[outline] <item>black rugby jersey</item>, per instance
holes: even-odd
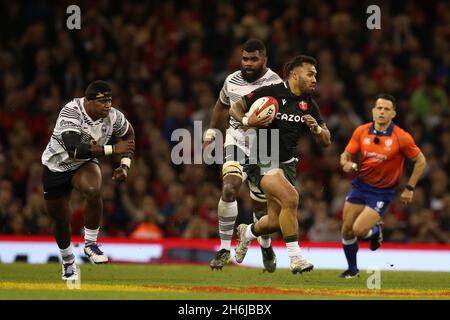
[[[286,81],[278,84],[261,87],[242,97],[246,111],[248,111],[253,103],[258,99],[265,96],[273,96],[278,102],[279,107],[275,118],[268,127],[258,129],[258,151],[261,145],[262,129],[268,129],[267,134],[270,138],[270,130],[279,129],[279,143],[278,141],[279,162],[284,162],[292,159],[299,139],[302,133],[308,128],[302,119],[302,116],[309,114],[314,117],[319,125],[323,125],[324,121],[320,113],[318,105],[310,95],[295,96],[290,90]],[[273,151],[275,146],[271,145],[271,140],[269,137],[267,140],[268,149]]]

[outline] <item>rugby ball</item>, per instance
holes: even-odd
[[[278,111],[278,104],[277,100],[273,97],[269,96],[265,96],[258,99],[252,104],[249,110],[248,115],[249,116],[255,113],[258,118],[266,118],[264,117],[269,116],[273,119],[276,115]]]

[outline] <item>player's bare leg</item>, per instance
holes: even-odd
[[[70,194],[53,200],[46,200],[47,211],[53,221],[53,226],[54,236],[60,251],[62,259],[62,280],[78,280],[78,275],[76,269],[75,258],[72,247],[71,242],[70,208],[69,207]]]
[[[293,273],[301,273],[306,271],[310,271],[314,268],[312,264],[303,259],[298,242],[298,233],[299,227],[297,215],[297,211],[299,200],[299,196],[296,190],[289,182],[281,169],[276,169],[270,174],[266,174],[261,181],[261,187],[264,192],[271,195],[279,201],[281,206],[279,217],[279,223],[281,231],[287,247],[289,257],[291,261],[290,268]]]
[[[46,200],[47,209],[48,213],[53,220],[53,226],[54,236],[56,241],[59,248],[62,249],[69,247],[71,240],[70,210],[69,205],[70,194],[65,196],[54,200]]]
[[[281,206],[279,201],[272,197],[273,196],[267,195],[267,214],[260,218],[254,225],[256,232],[260,234],[268,234],[281,231],[279,223],[279,215],[281,210]]]
[[[379,213],[370,207],[366,206],[358,217],[353,225],[353,232],[358,238],[363,239],[370,240],[370,249],[373,251],[377,250],[380,246],[383,239],[382,226]]]
[[[267,215],[265,215],[255,223],[254,223],[249,226],[246,224],[242,224],[238,226],[237,231],[238,244],[235,251],[235,257],[237,262],[241,263],[244,259],[251,241],[258,237],[253,234],[269,234],[275,232],[280,231],[279,220],[279,213],[282,207],[267,194]],[[252,232],[251,229],[253,228],[257,230],[257,231]]]
[[[261,180],[260,185],[265,194],[276,199],[281,208],[278,219],[280,228],[286,245],[291,262],[291,270],[294,274],[312,270],[314,266],[302,258],[300,248],[298,242],[298,222],[297,217],[298,193],[285,177],[282,169],[275,169],[270,174],[266,174]],[[256,238],[259,233],[255,229],[255,223],[249,226],[241,225],[238,227],[239,239],[239,243],[236,249],[236,259],[239,263],[238,256],[241,256],[240,252],[247,248],[251,240]],[[262,222],[258,222],[256,225],[266,223],[266,218]]]
[[[264,270],[262,271],[268,271],[270,274],[276,270],[276,264],[277,262],[275,253],[271,245],[270,233],[266,234],[263,234],[257,238],[257,240],[260,246],[263,260]],[[267,202],[262,202],[256,201],[252,198],[252,206],[254,211],[253,214],[253,222],[255,223],[267,214]]]
[[[90,162],[80,168],[74,176],[72,182],[74,186],[86,199],[85,214],[85,253],[96,264],[108,262],[108,258],[99,248],[97,244],[97,238],[99,230],[99,227],[103,212],[103,202],[101,196],[101,188],[102,180],[100,168],[96,163]]]

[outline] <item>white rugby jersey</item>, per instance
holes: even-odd
[[[235,103],[241,99],[241,97],[255,90],[260,87],[269,85],[279,83],[283,81],[278,75],[269,68],[268,67],[266,73],[262,77],[251,83],[248,82],[242,77],[241,70],[239,70],[231,74],[225,79],[224,84],[220,92],[220,101],[225,105],[231,106],[232,103]],[[232,117],[230,117],[230,127],[236,129],[242,124]]]
[[[62,138],[62,133],[68,131],[74,131],[81,134],[81,143],[90,143],[94,141],[99,145],[105,145],[112,136],[123,137],[129,129],[129,123],[122,112],[114,108],[110,108],[109,115],[105,118],[101,118],[93,121],[84,108],[84,104],[85,98],[76,98],[64,106],[61,110],[57,119],[52,135],[48,144],[41,157],[42,164],[48,167],[50,171],[58,172],[71,171],[78,168],[90,159],[71,159],[65,149]]]

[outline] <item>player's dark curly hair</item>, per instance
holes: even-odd
[[[266,48],[264,44],[261,40],[257,39],[248,39],[242,46],[242,50],[249,52],[259,51],[262,56],[265,56],[266,54]]]
[[[316,66],[317,64],[317,60],[311,56],[303,55],[297,55],[285,64],[284,69],[284,77],[288,77],[291,71],[295,68],[302,65],[304,63],[312,64],[312,65]]]

